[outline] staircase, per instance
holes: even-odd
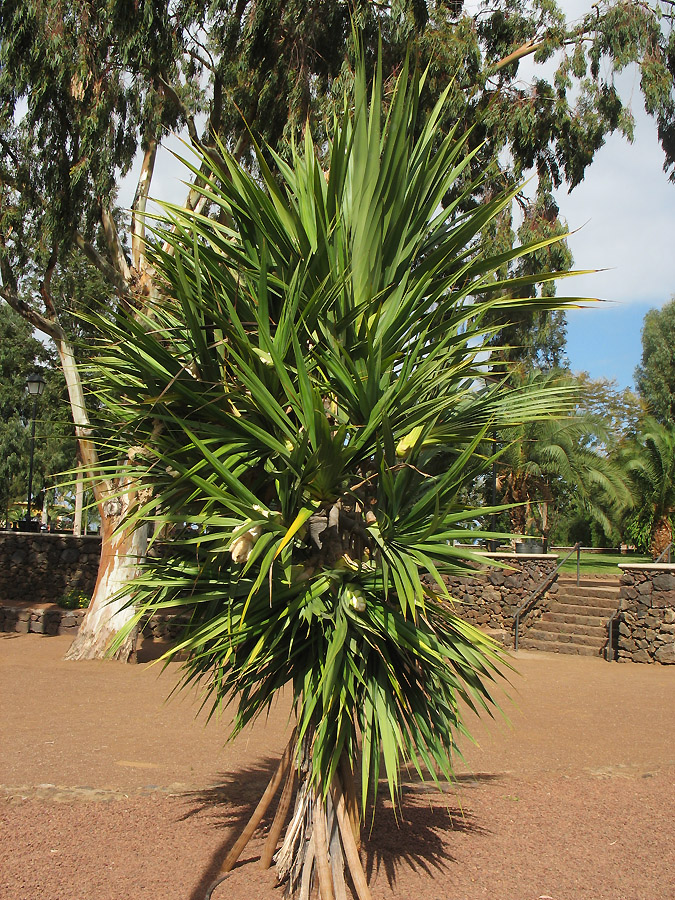
[[[560,575],[558,581],[558,592],[551,597],[549,608],[520,638],[520,648],[582,655],[601,656],[608,640],[607,625],[608,619],[618,607],[620,586],[618,573],[615,577],[609,576],[581,578],[577,587],[576,576]]]

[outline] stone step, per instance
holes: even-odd
[[[588,627],[604,627],[609,619],[609,614],[605,615],[598,615],[585,611],[581,612],[581,607],[573,608],[573,611],[563,611],[556,607],[542,615],[540,621],[564,623],[572,624],[577,626],[582,630]]]
[[[618,597],[620,590],[619,586],[614,587],[606,586],[586,586],[582,585],[578,587],[574,584],[563,584],[559,583],[558,591],[556,596],[563,596],[584,599],[588,597],[611,600]]]
[[[597,657],[602,655],[602,648],[598,648],[574,643],[554,644],[547,641],[543,641],[531,638],[523,638],[520,642],[520,649],[525,649],[572,654]]]
[[[600,648],[606,643],[607,639],[606,631],[603,635],[589,635],[577,633],[572,633],[550,630],[544,625],[529,630],[523,638],[523,640],[533,640],[547,643],[555,646],[572,643],[584,646]]]
[[[592,618],[607,619],[615,612],[618,607],[618,603],[611,606],[603,606],[572,604],[551,605],[547,611],[566,615],[587,616]]]
[[[550,608],[565,611],[572,611],[576,610],[581,614],[585,614],[580,610],[589,610],[589,614],[594,615],[602,615],[618,608],[619,600],[618,596],[613,599],[588,597],[583,599],[578,597],[569,597],[558,594],[552,601]]]
[[[607,631],[604,625],[598,622],[583,625],[562,621],[551,620],[546,614],[537,622],[535,627],[539,630],[545,631],[552,636],[560,635],[563,640],[565,635],[577,635],[585,637],[601,638],[606,636]]]
[[[579,581],[580,586],[619,586],[622,574],[618,568],[616,575],[596,576],[587,576],[581,575]],[[576,573],[559,573],[558,578],[559,583],[572,584],[577,585]]]

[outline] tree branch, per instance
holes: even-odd
[[[128,299],[132,297],[129,285],[122,275],[102,257],[90,242],[86,241],[79,231],[75,233],[75,242],[78,248],[83,252],[86,257],[104,276],[115,289],[118,293]]]
[[[190,138],[195,144],[199,143],[194,117],[190,114],[182,100],[181,100],[173,86],[172,87],[163,75],[160,79],[160,84],[163,90],[171,99],[180,110],[185,120]]]
[[[50,255],[44,277],[40,286],[40,291],[47,313],[48,318],[53,321],[57,321],[57,315],[50,289],[52,277],[58,260],[58,245],[55,244]]]
[[[110,257],[113,262],[114,268],[119,274],[126,284],[130,283],[131,277],[131,273],[122,246],[114,219],[108,208],[99,200],[101,220],[103,232]]]
[[[48,319],[39,313],[21,298],[18,295],[13,289],[4,284],[0,288],[0,295],[7,302],[10,307],[27,321],[35,328],[57,342],[65,339],[65,334],[59,323]],[[3,271],[3,281],[5,279]]]
[[[144,156],[135,197],[132,206],[132,221],[131,225],[132,237],[132,265],[140,272],[143,267],[144,260],[145,220],[144,216],[150,189],[158,147],[157,140],[152,138]]]

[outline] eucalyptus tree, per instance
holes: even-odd
[[[635,62],[648,111],[654,116],[670,171],[674,161],[673,42],[671,4],[622,0],[594,3],[580,21],[567,22],[561,8],[548,0],[498,0],[469,15],[461,2],[405,0],[390,5],[369,0],[271,0],[262,3],[228,0],[205,3],[195,0],[122,2],[0,0],[0,296],[56,343],[66,378],[83,462],[95,479],[102,512],[103,552],[99,582],[75,656],[102,653],[106,628],[115,631],[123,614],[109,597],[133,571],[133,558],[143,551],[139,532],[132,538],[116,526],[135,499],[126,482],[114,483],[102,478],[71,334],[52,286],[55,274],[79,253],[108,280],[113,301],[142,312],[156,293],[154,269],[145,252],[145,218],[158,149],[169,133],[180,129],[218,158],[217,140],[248,165],[257,166],[251,132],[286,156],[309,116],[319,140],[343,85],[351,80],[351,18],[358,23],[371,65],[378,34],[382,36],[384,75],[394,77],[407,50],[429,72],[419,103],[429,110],[444,87],[451,87],[443,116],[467,135],[466,151],[475,153],[462,179],[442,202],[452,205],[458,197],[464,209],[516,185],[525,169],[535,168],[539,181],[534,202],[514,193],[525,210],[519,241],[563,232],[550,187],[578,184],[607,134],[618,129],[630,136],[632,119],[613,85],[614,71]],[[500,345],[527,346],[532,358],[561,358],[565,328],[559,314],[541,311],[506,321],[493,311],[503,332]],[[510,203],[485,227],[484,240],[507,251],[515,242]],[[137,159],[139,179],[129,215],[120,218],[115,211],[117,189]],[[525,56],[543,62],[556,54],[556,75],[520,83],[519,63]],[[569,266],[569,255],[560,241],[534,253],[534,268]],[[208,214],[211,201],[198,190],[206,171],[193,173],[186,204]],[[529,276],[532,262],[508,260],[499,271]],[[103,605],[110,622],[92,628]],[[543,290],[531,282],[530,293]]]
[[[269,707],[284,685],[293,692],[296,721],[290,743],[256,813],[223,864],[231,869],[281,781],[285,786],[263,855],[293,896],[308,897],[315,876],[323,897],[345,897],[345,865],[361,900],[370,896],[357,851],[361,818],[377,789],[382,762],[392,800],[398,800],[402,761],[437,779],[451,778],[456,735],[465,730],[461,702],[479,711],[492,708],[490,689],[502,657],[496,644],[456,615],[443,576],[465,570],[473,556],[454,542],[486,535],[472,528],[477,512],[460,504],[459,493],[470,477],[491,464],[479,452],[489,429],[542,417],[571,402],[564,388],[513,388],[508,378],[479,389],[488,313],[493,310],[544,309],[574,301],[529,296],[529,284],[559,278],[556,272],[503,280],[494,275],[502,265],[543,247],[542,241],[491,257],[481,239],[482,229],[512,201],[510,191],[467,212],[456,212],[475,187],[468,183],[448,209],[439,204],[462,181],[477,152],[466,153],[467,136],[442,130],[447,90],[428,117],[419,109],[425,78],[408,80],[407,65],[386,92],[378,69],[369,98],[362,64],[342,97],[341,112],[317,148],[309,128],[287,161],[268,147],[273,164],[254,143],[258,176],[254,178],[223,145],[203,153],[199,194],[215,207],[215,215],[167,204],[148,252],[161,283],[161,297],[140,313],[120,308],[116,319],[102,317],[95,392],[107,416],[106,453],[134,442],[133,464],[111,465],[106,478],[131,477],[146,499],[127,516],[126,527],[169,521],[184,531],[147,560],[133,590],[137,611],[128,629],[145,614],[187,605],[191,623],[168,656],[185,655],[184,683],[199,684],[214,707],[235,702],[234,735]]]

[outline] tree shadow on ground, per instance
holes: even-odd
[[[395,887],[398,872],[405,867],[432,875],[434,870],[440,872],[456,861],[449,848],[452,833],[467,833],[479,836],[490,833],[471,812],[463,807],[460,792],[465,788],[496,780],[499,776],[483,774],[459,775],[453,783],[435,783],[409,779],[402,783],[400,804],[394,808],[388,795],[386,784],[381,784],[372,830],[364,830],[365,870],[369,882],[383,871],[390,886]]]
[[[397,874],[404,866],[431,875],[434,870],[441,872],[455,860],[448,848],[452,833],[468,833],[479,836],[490,833],[469,810],[463,808],[459,792],[498,779],[495,774],[460,774],[453,784],[436,784],[408,778],[402,785],[400,804],[394,809],[388,796],[386,784],[382,783],[373,818],[371,808],[364,828],[362,857],[369,882],[383,871],[391,887],[396,885]],[[188,900],[203,900],[208,887],[218,876],[227,854],[249,820],[278,764],[278,758],[270,757],[219,776],[218,783],[204,790],[189,792],[183,795],[189,807],[180,818],[184,820],[199,815],[208,816],[209,826],[226,832]],[[280,795],[279,791],[257,829],[256,836],[265,837],[272,821]],[[260,854],[251,854],[245,849],[235,868],[260,861]]]
[[[213,853],[209,864],[188,900],[203,900],[208,887],[218,877],[222,865],[229,851],[250,818],[279,763],[279,758],[269,757],[249,766],[243,766],[234,771],[220,774],[217,784],[203,790],[187,792],[182,795],[190,806],[180,819],[185,820],[200,814],[208,816],[211,827],[226,832],[224,839]],[[280,795],[279,790],[258,827],[257,834],[265,835],[269,829]],[[245,849],[235,868],[259,861],[260,855],[248,855]]]

